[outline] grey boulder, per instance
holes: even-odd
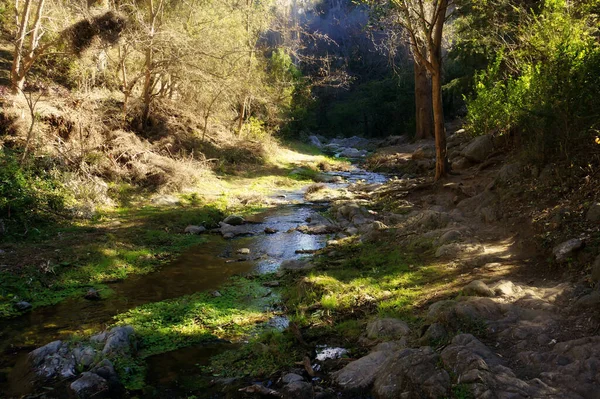
[[[365,356],[348,364],[342,369],[332,374],[333,381],[340,387],[346,391],[365,390],[371,387],[375,379],[385,363],[388,357],[388,352],[382,351],[376,351]]]
[[[480,280],[474,280],[462,289],[466,295],[475,296],[491,297],[495,294],[493,290],[488,287],[485,283]]]
[[[284,386],[282,390],[283,398],[286,399],[311,399],[315,397],[314,391],[311,383],[300,381],[294,381]]]
[[[238,215],[231,215],[229,216],[223,220],[224,223],[229,225],[236,226],[244,224],[245,221],[244,218]]]
[[[77,380],[70,384],[70,388],[78,399],[97,398],[107,398],[109,394],[109,386],[106,380],[98,375],[90,372],[84,372]]]
[[[184,233],[189,234],[195,235],[200,234],[206,231],[206,228],[202,226],[196,225],[189,225],[184,229]]]
[[[594,202],[589,208],[586,214],[586,219],[591,222],[600,222],[600,202]]]
[[[410,329],[407,323],[401,320],[392,318],[384,318],[382,319],[378,319],[371,322],[367,325],[367,337],[370,339],[384,339],[382,338],[397,339],[402,338],[410,333]]]
[[[480,163],[486,160],[489,155],[493,152],[494,146],[491,136],[487,135],[483,135],[474,139],[463,149],[462,154],[468,160],[476,163]]]
[[[320,149],[324,146],[323,145],[317,136],[313,135],[312,135],[308,137],[309,143],[310,144]]]
[[[584,241],[580,239],[570,239],[555,246],[553,250],[553,254],[555,258],[558,262],[563,262],[568,260],[568,258],[572,256],[574,252],[580,249],[584,246]]]
[[[32,308],[32,306],[29,302],[23,301],[21,301],[14,304],[15,308],[20,311],[24,311],[28,310]]]
[[[122,326],[111,329],[107,336],[106,342],[102,351],[103,355],[110,355],[127,353],[130,351],[132,344],[131,340],[134,333],[134,330],[132,326]]]
[[[447,371],[438,366],[441,362],[440,356],[429,347],[424,347],[416,349],[407,349],[391,354],[374,382],[373,392],[378,399],[415,398],[428,398],[435,399],[448,396],[451,385],[451,381]]]

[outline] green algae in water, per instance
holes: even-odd
[[[265,275],[257,278],[232,277],[230,282],[219,289],[219,296],[206,292],[201,292],[169,300],[142,305],[116,316],[117,324],[133,326],[140,341],[140,356],[145,357],[195,344],[223,339],[236,340],[255,330],[259,323],[265,322],[273,314],[270,310],[279,300],[279,296],[269,288],[262,286],[262,282],[273,276]]]

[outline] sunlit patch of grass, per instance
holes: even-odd
[[[297,318],[307,324],[322,324],[345,320],[351,315],[356,318],[367,317],[374,315],[411,318],[415,307],[422,303],[431,292],[439,289],[445,284],[444,277],[450,273],[439,265],[426,265],[421,261],[403,253],[389,244],[362,244],[349,241],[348,245],[341,248],[340,261],[333,265],[330,259],[323,259],[319,268],[311,271],[308,275],[299,279],[288,290],[287,307],[294,310]]]
[[[117,324],[133,326],[140,341],[141,356],[145,357],[202,342],[218,339],[236,339],[246,335],[257,328],[257,324],[266,321],[271,315],[270,309],[279,299],[270,289],[262,286],[261,282],[270,277],[265,276],[257,279],[249,279],[241,277],[235,277],[225,286],[219,289],[220,297],[206,292],[197,293],[170,300],[146,304],[116,316]]]
[[[292,141],[285,144],[287,148],[278,151],[270,158],[270,162],[274,165],[284,168],[303,166],[315,170],[347,170],[351,164],[345,159],[333,157],[323,154],[320,149],[312,145],[296,141]]]
[[[104,283],[124,279],[133,274],[143,274],[151,272],[192,246],[204,242],[207,238],[203,236],[183,234],[183,229],[189,224],[204,224],[208,227],[214,227],[225,215],[216,205],[210,204],[202,207],[179,207],[168,209],[153,207],[119,208],[94,221],[82,222],[65,226],[56,226],[43,231],[34,238],[13,244],[16,251],[23,251],[31,261],[16,272],[10,271],[0,272],[0,317],[9,317],[19,314],[13,304],[24,299],[35,307],[52,305],[70,297],[81,297],[91,287],[101,291],[105,289]],[[40,242],[47,249],[43,255],[36,254],[35,249]]]
[[[105,214],[97,220],[62,226],[51,227],[32,239],[13,244],[16,249],[25,252],[33,251],[28,254],[32,259],[31,263],[20,268],[17,272],[0,272],[0,317],[9,317],[19,314],[13,304],[24,299],[35,307],[52,305],[70,297],[83,296],[88,288],[103,289],[103,283],[124,279],[133,274],[145,274],[155,270],[188,248],[206,241],[206,236],[183,234],[184,228],[190,224],[203,225],[208,228],[216,227],[228,212],[246,214],[263,208],[257,206],[240,204],[235,207],[227,208],[227,203],[214,202],[199,206],[179,206],[171,208],[145,207],[118,208]],[[45,261],[34,260],[42,256],[35,253],[35,247],[40,243],[49,248],[43,256]]]
[[[297,168],[292,171],[289,175],[290,178],[299,181],[316,181],[316,180],[320,173],[318,170],[307,167],[303,167],[301,168]]]

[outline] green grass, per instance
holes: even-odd
[[[70,297],[81,296],[91,287],[101,290],[101,296],[107,293],[105,283],[127,278],[129,275],[150,273],[171,260],[188,248],[206,241],[206,236],[181,234],[188,224],[201,224],[207,227],[214,227],[229,212],[249,213],[259,209],[251,206],[235,209],[227,209],[226,204],[213,203],[200,206],[185,205],[169,208],[152,207],[122,208],[106,213],[95,220],[48,227],[28,236],[26,240],[7,241],[11,252],[15,253],[14,262],[20,262],[19,266],[0,272],[0,318],[19,315],[13,304],[24,299],[35,307],[52,305]]]
[[[307,167],[303,167],[305,168],[298,168],[293,171],[289,175],[290,178],[299,181],[316,181],[317,177],[320,173],[318,170],[309,168]]]
[[[322,318],[343,319],[349,314],[377,314],[381,316],[410,317],[415,304],[444,277],[445,273],[440,267],[435,265],[425,266],[417,259],[403,253],[389,244],[385,245],[364,244],[348,241],[340,251],[341,261],[332,266],[330,259],[324,259],[321,263],[321,267],[300,278],[288,293],[288,307],[296,310],[297,316],[308,322],[320,323]],[[319,309],[312,313],[309,309]]]
[[[146,304],[132,309],[125,313],[115,316],[116,323],[120,325],[132,325],[139,340],[140,357],[144,357],[204,342],[222,339],[234,340],[246,336],[257,329],[257,325],[268,320],[272,314],[271,307],[280,300],[278,295],[268,288],[262,286],[262,282],[274,277],[271,275],[266,275],[256,278],[233,277],[225,286],[219,288],[220,297],[207,292],[200,292],[170,300]]]
[[[299,141],[289,141],[285,143],[287,147],[297,152],[309,155],[318,156],[323,156],[322,151],[317,147],[311,144]]]
[[[364,333],[366,324],[375,317],[392,317],[404,319],[418,332],[424,320],[425,305],[429,299],[441,294],[455,292],[452,271],[439,264],[431,264],[424,258],[419,258],[416,251],[406,253],[391,242],[371,243],[361,243],[352,238],[343,240],[341,245],[336,248],[337,256],[317,258],[318,266],[303,276],[289,277],[282,294],[291,319],[305,329],[304,336],[305,340],[318,343],[331,342],[335,345],[343,345],[356,355],[366,352],[359,339]]]
[[[317,165],[321,162],[341,165],[343,162],[320,155],[316,149],[295,142],[296,150],[281,150],[271,164],[256,168],[248,167],[238,175],[226,175],[199,185],[197,191],[179,195],[181,205],[169,207],[145,206],[147,192],[127,184],[113,185],[110,191],[121,207],[103,211],[89,221],[67,220],[52,224],[37,224],[26,229],[27,233],[21,236],[16,233],[9,237],[3,237],[3,249],[11,254],[0,259],[4,267],[0,269],[0,319],[20,314],[13,305],[20,300],[30,302],[34,308],[55,304],[67,298],[81,296],[91,287],[106,292],[105,283],[126,278],[131,275],[152,272],[188,248],[203,242],[205,237],[181,234],[186,225],[195,224],[213,227],[228,213],[250,214],[264,209],[264,195],[280,189],[298,189],[317,174]],[[301,174],[290,175],[291,170],[303,165]]]
[[[364,244],[347,239],[338,251],[339,255],[334,259],[328,257],[319,260],[319,266],[304,275],[289,275],[283,280],[282,293],[288,314],[301,329],[304,340],[310,344],[329,342],[349,348],[355,356],[365,351],[360,344],[359,337],[364,334],[366,324],[374,315],[400,317],[412,323],[417,321],[415,317],[415,308],[433,292],[443,288],[448,273],[438,265],[425,265],[423,261],[402,252],[390,244]],[[210,365],[203,370],[221,377],[268,377],[276,372],[293,366],[294,362],[301,361],[306,349],[300,346],[291,331],[277,332],[265,332],[239,349],[228,351],[213,358]]]
[[[274,314],[271,310],[280,299],[276,292],[261,285],[263,282],[272,279],[273,275],[264,275],[256,278],[233,277],[223,286],[219,288],[220,297],[208,292],[200,292],[169,300],[146,304],[115,316],[116,325],[131,325],[135,329],[138,352],[135,358],[127,357],[116,359],[116,367],[127,389],[140,389],[144,386],[146,368],[145,359],[150,356],[197,344],[213,342],[220,339],[237,340],[258,334],[261,338],[252,340],[252,345],[245,345],[238,351],[234,351],[234,356],[240,358],[235,361],[236,365],[226,363],[219,367],[229,370],[226,374],[223,370],[212,372],[218,375],[229,375],[244,368],[248,372],[259,372],[261,367],[270,370],[281,365],[284,360],[290,362],[288,347],[283,351],[258,351],[261,361],[249,362],[256,343],[263,341],[270,333],[260,334],[271,329],[265,323]]]
[[[105,283],[126,278],[131,275],[152,272],[190,247],[202,243],[205,237],[180,234],[188,224],[203,225],[208,228],[214,227],[229,213],[251,214],[264,209],[264,196],[277,190],[299,188],[319,173],[317,166],[321,162],[338,165],[344,162],[319,155],[318,149],[295,142],[296,150],[282,150],[270,164],[256,168],[248,167],[237,175],[225,175],[219,180],[213,180],[197,187],[198,191],[179,195],[180,205],[168,207],[144,206],[146,194],[138,188],[124,184],[111,186],[111,192],[121,207],[103,211],[89,221],[63,220],[59,223],[30,225],[25,236],[14,235],[3,239],[3,248],[13,255],[0,259],[7,267],[0,269],[0,319],[20,314],[13,305],[19,301],[28,301],[35,307],[53,305],[67,298],[81,296],[91,287],[100,290],[102,295],[108,294]],[[289,175],[291,171],[301,166],[301,173]]]
[[[303,351],[297,345],[292,335],[287,331],[282,332],[276,331],[269,331],[251,340],[239,349],[227,351],[212,358],[209,366],[204,367],[203,371],[217,377],[244,377],[249,376],[261,378],[270,376],[281,370],[288,369],[293,366],[296,361],[302,360],[303,356]]]

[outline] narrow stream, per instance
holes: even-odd
[[[101,331],[112,322],[113,316],[143,304],[178,297],[200,291],[216,289],[230,277],[237,274],[273,272],[277,270],[282,261],[303,256],[296,254],[296,250],[315,250],[324,246],[329,236],[304,234],[294,230],[299,225],[305,224],[306,219],[327,209],[327,205],[304,202],[303,190],[285,194],[290,204],[281,205],[251,217],[244,227],[250,235],[227,240],[217,236],[210,236],[209,241],[189,250],[172,263],[151,274],[132,276],[124,280],[110,284],[114,294],[100,301],[90,301],[80,298],[69,299],[57,305],[38,309],[15,319],[3,320],[0,325],[0,399],[3,392],[14,391],[15,387],[9,387],[7,377],[15,364],[33,349],[57,339],[66,339],[75,333]],[[178,380],[197,371],[197,365],[207,361],[213,355],[229,348],[232,344],[210,344],[162,354],[149,358],[148,380],[163,387],[177,385]],[[328,184],[336,189],[360,180],[372,183],[380,183],[387,179],[383,176],[356,168],[349,172],[333,172],[329,174],[343,177],[346,183]],[[251,257],[240,262],[236,253],[239,248],[250,248]],[[265,226],[278,230],[277,234],[264,234]]]

